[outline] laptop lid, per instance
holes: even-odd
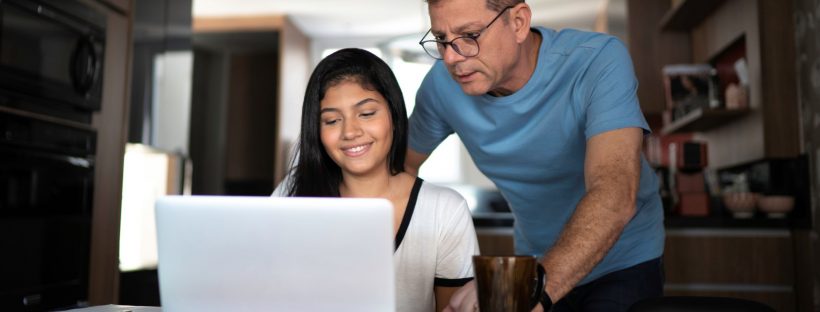
[[[393,264],[392,204],[384,199],[296,198],[218,196],[170,196],[157,199],[156,209],[160,291],[162,308],[166,312],[191,311],[395,311],[395,292]]]

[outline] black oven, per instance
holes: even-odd
[[[76,1],[54,0],[1,0],[0,5],[0,105],[8,106],[88,123],[90,117],[86,112],[99,109],[101,104],[102,74],[106,17]]]
[[[0,255],[0,311],[39,311],[82,306],[87,298],[93,185],[96,132],[88,127],[54,122],[0,109]]]
[[[91,124],[92,114],[101,106],[102,72],[106,18],[104,14],[77,0],[0,0],[0,311],[45,311],[83,306],[87,303],[96,142],[97,134]]]

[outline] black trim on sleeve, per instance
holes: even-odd
[[[434,281],[434,286],[453,287],[460,287],[473,280],[473,276],[468,278],[451,279],[439,278],[435,278]]]
[[[414,183],[401,223],[399,229],[396,234],[394,245],[394,252],[398,249],[402,241],[409,226],[417,200],[418,194],[423,181],[422,179],[417,177]]]

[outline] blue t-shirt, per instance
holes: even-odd
[[[534,74],[522,88],[509,96],[495,97],[487,95],[467,96],[448,73],[443,63],[438,61],[426,76],[417,94],[415,108],[410,118],[409,145],[415,151],[428,154],[450,134],[457,133],[479,169],[493,181],[508,202],[515,217],[514,230],[516,253],[540,256],[553,245],[581,199],[585,195],[584,164],[587,140],[603,132],[630,127],[637,127],[649,131],[636,97],[637,82],[628,52],[620,41],[610,35],[574,30],[557,31],[536,27],[543,37]],[[642,156],[636,215],[626,226],[616,243],[604,258],[580,284],[586,283],[608,273],[635,265],[662,255],[664,243],[663,211],[658,189],[657,177]]]

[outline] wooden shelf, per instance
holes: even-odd
[[[715,10],[725,2],[725,0],[687,0],[682,2],[677,6],[670,9],[662,18],[660,24],[660,29],[664,31],[687,31],[696,26]]]
[[[748,114],[752,110],[746,109],[734,109],[730,110],[722,109],[705,109],[699,108],[663,127],[662,134],[666,134],[682,132],[705,131],[722,125],[732,120]]]

